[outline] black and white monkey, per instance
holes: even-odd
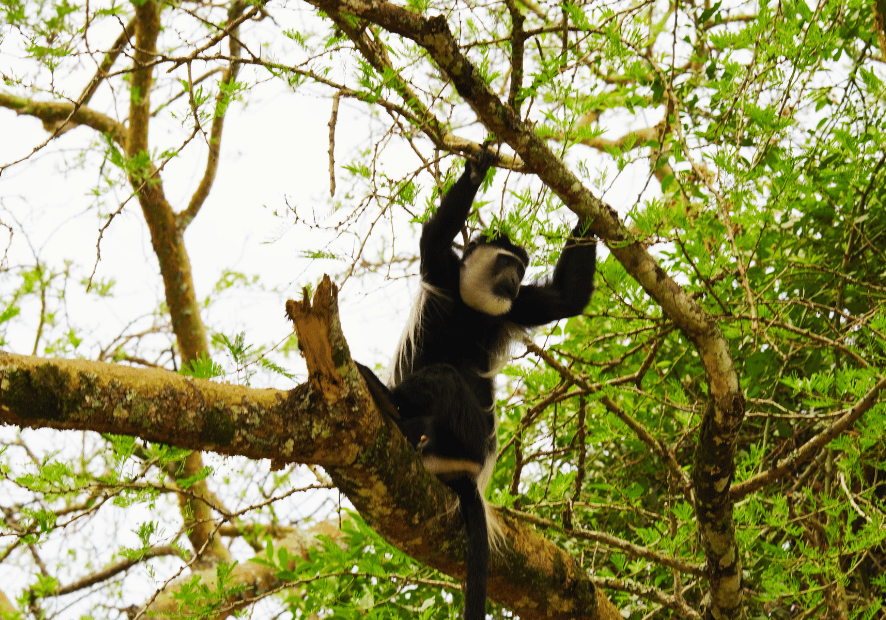
[[[395,421],[411,445],[420,453],[425,467],[457,493],[467,532],[468,549],[464,620],[484,620],[490,544],[496,529],[483,496],[495,463],[497,444],[494,404],[494,376],[507,357],[511,342],[520,330],[580,314],[591,299],[596,257],[596,241],[578,225],[565,245],[549,283],[521,285],[529,260],[526,250],[512,243],[505,234],[476,238],[467,245],[460,257],[452,248],[455,238],[464,226],[476,193],[495,157],[485,150],[477,162],[467,161],[465,171],[446,194],[435,214],[424,224],[420,244],[422,288],[392,364],[386,387],[366,366],[358,365],[374,397]]]

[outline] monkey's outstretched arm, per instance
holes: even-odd
[[[564,246],[550,282],[543,285],[528,285],[521,287],[512,307],[506,318],[519,325],[528,326],[536,326],[580,314],[588,303],[594,290],[594,276],[596,265],[596,240],[591,232],[582,237],[583,227],[580,223],[572,230],[572,236]]]
[[[421,270],[425,280],[432,285],[446,286],[453,275],[458,276],[459,260],[452,248],[453,241],[464,225],[471,208],[476,193],[494,159],[491,153],[485,151],[479,162],[466,161],[465,171],[445,195],[435,214],[424,224],[420,242]]]

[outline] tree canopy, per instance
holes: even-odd
[[[458,615],[465,538],[446,489],[430,476],[369,398],[353,364],[354,341],[383,365],[406,318],[418,270],[416,233],[468,160],[489,147],[498,157],[462,236],[499,226],[531,251],[534,277],[545,278],[577,219],[600,239],[596,291],[583,315],[531,333],[498,379],[499,455],[489,494],[506,536],[491,564],[489,614],[504,618],[886,618],[886,201],[886,2],[875,1],[691,2],[407,1],[217,2],[0,0],[0,422],[0,618],[151,617],[445,618]],[[265,269],[231,270],[229,259],[269,241],[285,252]],[[384,329],[369,320],[358,299],[383,306]],[[260,220],[264,240],[246,233]]]

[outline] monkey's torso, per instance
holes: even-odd
[[[440,363],[451,364],[461,373],[483,408],[491,413],[494,402],[494,379],[491,372],[507,346],[516,327],[503,317],[493,317],[477,311],[457,301],[458,289],[438,287],[439,293],[428,294],[421,310],[420,328],[416,334],[417,352],[409,351],[412,369],[408,374],[413,374],[430,365]]]

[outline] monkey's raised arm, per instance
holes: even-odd
[[[543,285],[526,285],[521,287],[511,309],[507,315],[506,319],[523,326],[536,326],[581,314],[589,301],[594,289],[594,276],[596,265],[596,239],[590,234],[582,238],[583,225],[579,224],[572,230],[572,236],[565,244],[557,264],[551,281]]]
[[[436,286],[452,286],[452,278],[457,277],[459,270],[459,259],[452,248],[453,241],[465,223],[477,191],[495,158],[491,153],[485,150],[479,162],[466,161],[465,171],[444,196],[440,206],[432,217],[424,224],[420,242],[421,271],[425,281]]]

